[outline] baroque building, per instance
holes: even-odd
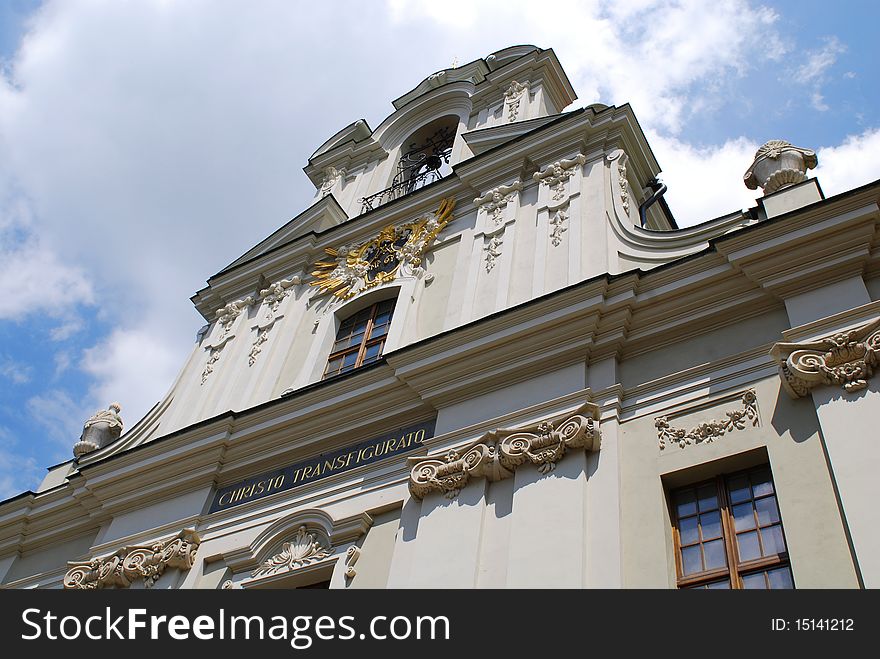
[[[816,153],[778,140],[766,143],[747,167],[744,183],[761,194],[754,207],[680,229],[663,197],[660,168],[630,107],[595,104],[563,113],[576,96],[553,51],[517,45],[431,76],[393,102],[394,111],[374,130],[361,119],[337,132],[312,154],[304,171],[317,190],[312,205],[214,276],[191,300],[208,322],[167,395],[142,419],[125,430],[118,403],[88,419],[70,461],[50,469],[40,488],[0,503],[0,580],[5,588],[234,588],[565,587],[851,588],[880,586],[880,538],[873,509],[878,496],[880,380],[872,377],[880,348],[879,181],[827,199],[810,172]]]

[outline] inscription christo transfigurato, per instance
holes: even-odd
[[[425,440],[433,436],[436,420],[432,419],[374,438],[276,470],[221,488],[216,492],[209,513],[217,512],[327,477],[342,472],[420,448]]]

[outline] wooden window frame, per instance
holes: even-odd
[[[361,342],[356,346],[349,346],[330,353],[328,357],[322,379],[326,379],[351,372],[362,366],[366,357],[367,349],[378,344],[380,347],[375,362],[382,356],[386,340],[388,335],[388,331],[378,337],[372,337],[372,333],[375,326],[375,321],[380,312],[380,308],[387,307],[390,303],[390,313],[387,325],[389,330],[397,301],[393,298],[379,301],[350,315],[342,321],[333,341],[334,346],[340,339],[340,333],[348,320],[362,313],[365,309],[369,309],[369,314]],[[337,370],[332,373],[327,372],[334,359],[357,353],[355,364],[349,369],[343,372]]]
[[[728,482],[739,476],[746,476],[760,469],[766,469],[770,474],[774,497],[778,510],[778,494],[769,464],[762,464],[744,470],[719,475],[713,478],[669,490],[667,499],[671,517],[675,554],[677,588],[692,588],[728,579],[731,589],[743,589],[743,576],[780,567],[788,567],[794,587],[794,576],[791,569],[787,538],[785,539],[784,525],[780,516],[779,526],[786,549],[783,553],[742,561],[740,559],[732,509],[735,504],[730,501],[728,491]],[[680,531],[680,523],[675,497],[678,492],[692,489],[696,491],[707,485],[714,485],[718,502],[718,509],[721,519],[722,535],[727,565],[684,576]],[[755,529],[770,527],[759,527],[756,511]],[[762,542],[762,536],[759,532],[759,542]],[[703,544],[701,539],[696,546]],[[757,498],[752,496],[751,503]]]

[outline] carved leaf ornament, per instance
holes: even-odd
[[[842,387],[848,394],[867,388],[867,380],[873,376],[874,369],[880,362],[880,318],[853,330],[837,333],[817,341],[797,343],[776,343],[770,353],[778,363],[784,387],[795,398],[807,395],[812,388],[821,385],[834,385]]]
[[[289,541],[283,543],[281,551],[263,562],[257,569],[252,572],[253,577],[272,575],[281,571],[292,570],[320,560],[330,555],[329,549],[315,533],[310,531],[304,525],[299,527],[294,537]]]
[[[588,404],[585,411],[591,415],[572,414],[557,422],[547,421],[522,429],[499,429],[486,434],[479,440],[457,451],[452,450],[442,457],[413,458],[409,486],[412,495],[420,499],[432,492],[443,492],[447,498],[455,498],[471,478],[484,477],[493,482],[510,477],[520,465],[528,463],[536,465],[540,473],[545,474],[553,470],[566,451],[575,449],[598,450],[600,438],[597,407]]]
[[[134,581],[141,578],[147,588],[151,588],[169,566],[185,570],[191,569],[200,541],[199,537],[193,529],[186,529],[173,539],[148,545],[127,546],[104,558],[96,558],[86,562],[70,562],[63,581],[64,589],[100,589],[110,586],[126,588]]]
[[[742,407],[736,410],[725,412],[726,418],[702,423],[690,429],[676,427],[671,425],[667,417],[660,417],[655,420],[655,426],[658,432],[659,448],[664,450],[667,443],[677,443],[681,449],[689,445],[713,441],[735,430],[744,430],[749,422],[753,426],[758,426],[759,420],[757,408],[757,399],[754,391],[748,390],[742,394]]]

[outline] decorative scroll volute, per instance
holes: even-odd
[[[186,571],[193,566],[195,557],[200,541],[198,534],[192,529],[185,529],[174,538],[149,545],[127,546],[104,558],[96,558],[86,562],[68,562],[69,568],[64,578],[64,589],[99,589],[113,586],[123,588],[129,587],[133,581],[139,578],[143,579],[145,587],[152,587],[168,567],[175,567]]]
[[[784,388],[794,398],[806,396],[814,387],[821,385],[836,385],[851,393],[866,388],[868,379],[873,376],[874,369],[880,362],[880,318],[853,330],[837,333],[817,341],[796,343],[776,343],[769,353],[778,364]]]
[[[553,470],[566,451],[572,449],[598,450],[600,442],[597,406],[588,403],[574,413],[555,420],[546,420],[532,426],[491,431],[478,440],[457,451],[453,450],[440,457],[411,458],[410,491],[413,496],[420,499],[434,491],[443,492],[447,498],[454,498],[472,477],[484,477],[493,482],[510,477],[519,466],[527,462],[536,465],[540,473],[545,474]]]

